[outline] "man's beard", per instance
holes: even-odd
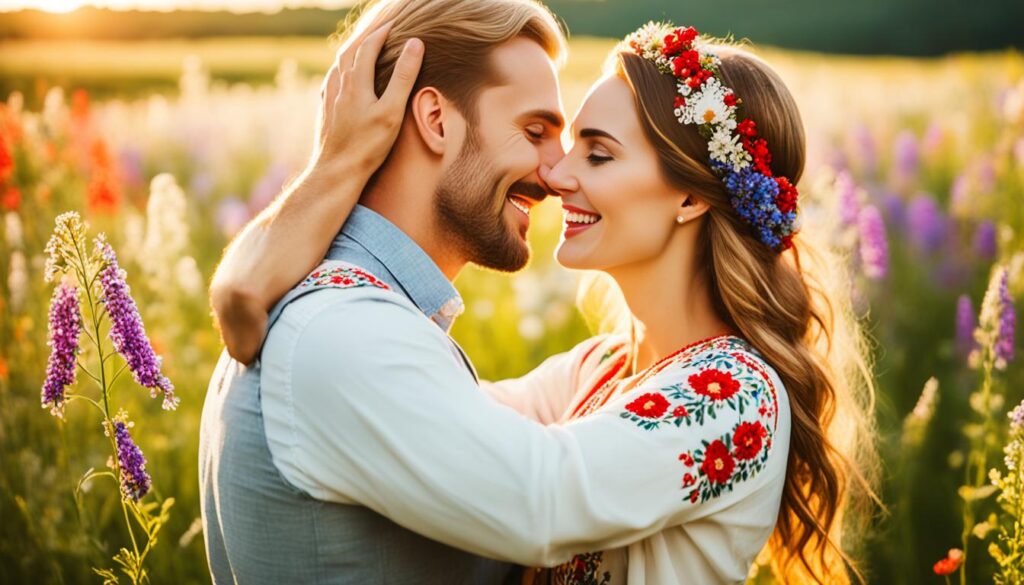
[[[438,219],[441,228],[447,236],[453,239],[460,255],[468,261],[481,266],[504,272],[515,272],[526,266],[530,257],[530,247],[507,222],[504,216],[506,193],[498,193],[501,177],[480,153],[479,139],[475,129],[471,128],[457,158],[442,179],[436,193]],[[539,185],[517,182],[508,191],[541,199],[546,195]],[[495,199],[500,197],[500,205],[495,209]]]

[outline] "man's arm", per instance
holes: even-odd
[[[342,48],[325,79],[321,111],[314,152],[307,170],[287,190],[250,222],[228,246],[211,282],[210,291],[211,305],[229,355],[244,364],[254,359],[263,339],[268,312],[277,300],[321,261],[333,239],[354,207],[365,185],[390,151],[402,122],[405,106],[422,62],[423,44],[415,38],[406,44],[385,93],[378,99],[373,90],[374,66],[391,25],[386,24]]]
[[[691,521],[756,492],[763,498],[765,516],[749,519],[770,529],[775,520],[788,440],[781,437],[772,448],[774,394],[739,362],[729,364],[740,383],[733,404],[718,403],[687,386],[638,388],[614,400],[597,413],[562,426],[542,426],[493,401],[476,387],[471,376],[453,360],[443,333],[395,293],[367,289],[359,292],[345,291],[327,304],[311,295],[295,302],[290,310],[303,318],[273,329],[267,347],[265,368],[293,399],[295,448],[290,451],[302,488],[317,499],[365,506],[422,535],[474,553],[531,566],[559,564],[577,553],[626,546],[668,527]],[[680,366],[673,378],[682,384],[699,369]],[[774,464],[764,470],[769,450],[775,451]],[[767,415],[758,414],[763,400]]]

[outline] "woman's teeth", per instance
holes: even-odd
[[[566,212],[565,218],[568,223],[572,223],[589,224],[594,223],[600,219],[600,216],[570,212]]]
[[[529,217],[529,211],[530,211],[529,207],[513,198],[508,198],[509,202],[517,209]]]

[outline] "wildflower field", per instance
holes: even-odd
[[[197,467],[198,424],[206,386],[220,348],[204,291],[226,241],[302,169],[310,148],[321,74],[334,52],[320,40],[234,39],[121,43],[0,42],[0,441],[0,583],[77,583],[100,582],[209,583],[199,518]],[[873,338],[884,503],[860,553],[870,583],[1024,583],[1024,411],[1024,373],[1015,328],[1024,286],[1024,55],[1014,52],[926,59],[841,57],[758,49],[778,69],[798,99],[807,129],[808,163],[800,185],[805,228],[826,234],[854,272],[851,295]],[[456,282],[468,305],[453,331],[486,378],[516,376],[585,337],[589,329],[574,305],[578,277],[551,261],[562,218],[557,204],[548,201],[533,214],[531,267],[512,278],[470,268]],[[613,41],[576,39],[562,77],[566,110],[574,113]]]

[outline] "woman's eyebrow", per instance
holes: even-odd
[[[582,138],[588,138],[601,137],[609,139],[615,142],[621,146],[622,144],[619,140],[607,132],[599,129],[591,128],[585,128],[579,131],[579,136]]]

